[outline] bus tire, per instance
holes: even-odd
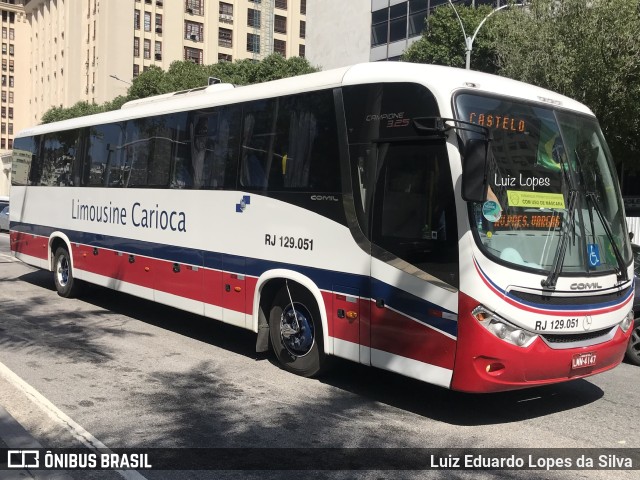
[[[74,278],[71,263],[71,258],[68,250],[64,247],[60,247],[55,251],[54,262],[54,281],[57,292],[62,297],[67,298],[71,298],[76,296],[79,290],[79,281]]]
[[[294,312],[286,285],[281,288],[276,295],[270,311],[269,322],[270,340],[276,356],[283,368],[298,375],[306,377],[313,377],[319,375],[323,370],[326,364],[326,357],[324,352],[321,319],[316,301],[309,291],[290,281],[289,288],[296,314],[294,317]]]

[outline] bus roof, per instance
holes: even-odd
[[[228,84],[219,84],[188,91],[188,95],[178,92],[128,102],[122,109],[93,115],[40,125],[23,130],[17,134],[15,138],[126,120],[154,115],[201,109],[247,101],[350,85],[369,83],[408,82],[420,83],[431,89],[443,106],[449,104],[452,93],[461,89],[473,89],[479,92],[498,94],[537,103],[565,108],[593,116],[593,111],[581,103],[551,91],[507,78],[475,71],[442,66],[399,62],[375,62],[359,64],[352,66],[234,88]]]

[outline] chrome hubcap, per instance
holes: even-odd
[[[302,304],[294,303],[294,309],[291,304],[286,306],[281,315],[280,327],[283,344],[289,353],[295,357],[302,357],[308,354],[311,350],[314,343],[315,331],[313,321],[310,313]]]
[[[69,264],[68,259],[64,256],[60,256],[58,260],[56,269],[58,282],[60,286],[65,287],[69,280]]]

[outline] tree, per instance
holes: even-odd
[[[90,104],[85,101],[81,101],[68,108],[58,107],[54,107],[45,112],[42,118],[42,123],[48,123],[56,121],[60,121],[76,117],[100,113],[105,110],[100,106],[95,104]]]
[[[294,57],[286,59],[279,54],[273,54],[258,62],[248,59],[233,62],[222,62],[210,65],[202,65],[189,61],[176,61],[171,64],[167,72],[156,66],[152,66],[133,80],[133,84],[129,88],[126,96],[120,96],[102,105],[89,104],[85,102],[80,102],[70,108],[54,107],[47,111],[42,118],[42,124],[90,114],[119,109],[127,101],[183,90],[191,89],[208,85],[208,77],[215,77],[226,83],[241,85],[257,83],[319,71],[304,58]]]
[[[624,162],[626,166],[640,167],[636,158],[640,149],[640,64],[640,20],[638,0],[564,0],[560,2],[553,0],[533,0],[528,9],[512,9],[504,15],[498,30],[501,40],[496,46],[501,75],[541,86],[581,101],[591,108],[597,116],[617,163]]]
[[[402,60],[415,63],[428,63],[465,68],[466,45],[464,36],[458,19],[453,8],[447,5],[442,5],[434,10],[428,17],[427,24],[422,37],[408,48],[402,56]],[[481,28],[474,42],[471,58],[471,68],[489,73],[496,73],[498,69],[495,47],[497,39],[495,25],[500,22],[500,13],[489,18]],[[485,17],[491,13],[493,9],[489,6],[480,6],[476,8],[461,6],[456,6],[457,11],[462,21],[467,36],[472,36],[475,30]]]
[[[144,72],[134,79],[132,84],[127,91],[127,97],[129,100],[133,100],[161,94],[167,92],[164,80],[166,75],[164,71],[159,66],[152,65]]]

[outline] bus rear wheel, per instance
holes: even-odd
[[[56,289],[59,295],[65,298],[71,298],[77,295],[79,288],[79,282],[73,277],[73,273],[70,254],[65,247],[59,247],[56,251],[54,257],[54,281]]]
[[[321,319],[315,299],[309,291],[296,284],[290,283],[280,289],[276,295],[270,311],[269,322],[270,339],[278,361],[287,371],[306,377],[314,377],[321,373],[326,364],[326,360],[323,348],[323,343]]]

